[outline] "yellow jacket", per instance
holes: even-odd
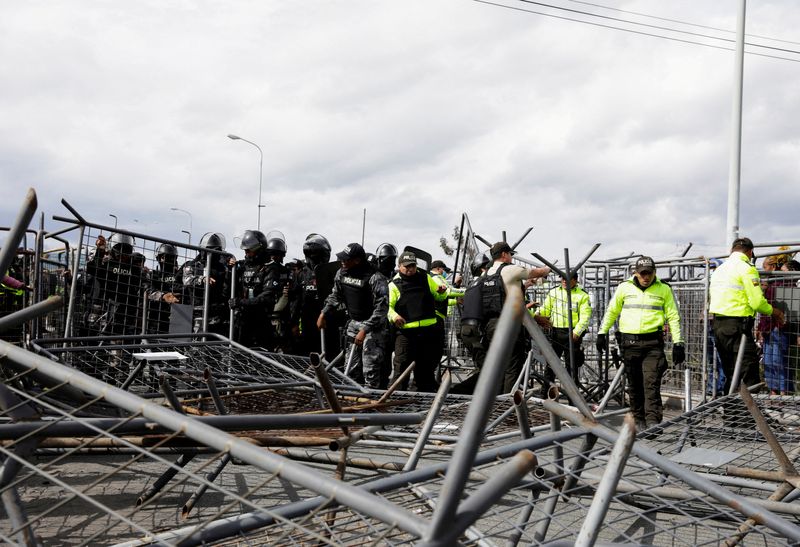
[[[773,308],[765,298],[760,285],[760,278],[756,267],[751,264],[749,258],[743,253],[737,251],[732,253],[728,259],[712,274],[710,281],[710,298],[709,313],[733,317],[749,317],[754,316],[756,312],[771,316]]]
[[[656,277],[649,287],[643,290],[634,283],[634,278],[629,279],[618,286],[610,302],[598,332],[605,335],[619,317],[619,331],[626,334],[646,334],[658,331],[668,321],[673,342],[678,343],[682,342],[679,311],[671,288]]]
[[[537,313],[542,316],[549,317],[554,328],[569,328],[569,321],[567,307],[567,293],[564,287],[559,286],[549,291],[541,307]],[[577,284],[571,289],[572,317],[573,332],[579,336],[585,332],[589,325],[592,310],[589,295]]]

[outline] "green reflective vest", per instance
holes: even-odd
[[[772,315],[773,308],[765,298],[760,285],[760,278],[756,267],[751,264],[749,258],[743,253],[737,251],[732,253],[728,259],[712,274],[710,281],[710,298],[709,313],[733,317],[749,317],[754,316],[756,312],[766,315]]]
[[[567,304],[567,293],[564,287],[559,286],[548,292],[540,309],[537,313],[542,316],[549,317],[554,328],[569,328],[569,322]],[[572,305],[572,318],[573,332],[580,337],[588,327],[592,311],[589,295],[578,285],[571,289],[570,297]]]
[[[668,322],[673,342],[678,343],[682,342],[679,311],[671,288],[656,277],[649,287],[643,290],[636,285],[632,278],[620,284],[617,288],[610,302],[600,327],[599,333],[604,334],[608,332],[615,321],[619,318],[619,331],[626,334],[645,334],[655,332],[660,329]]]

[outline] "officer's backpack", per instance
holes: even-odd
[[[493,318],[499,317],[506,295],[504,283],[501,276],[501,271],[507,264],[503,263],[494,274],[481,276],[465,291],[461,319],[473,319],[485,322]]]

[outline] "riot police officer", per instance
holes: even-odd
[[[232,255],[224,252],[226,245],[225,237],[220,233],[209,232],[203,235],[198,246],[206,250],[202,251],[193,259],[185,263],[181,268],[181,275],[183,291],[182,302],[194,306],[194,332],[202,331],[202,321],[204,301],[205,281],[205,271],[208,255],[211,255],[209,278],[209,303],[207,331],[228,336],[229,311],[228,302],[230,276],[228,263]]]
[[[91,294],[92,302],[86,321],[86,327],[90,334],[133,334],[137,332],[137,324],[141,318],[139,312],[141,308],[140,299],[143,281],[143,269],[134,259],[134,238],[128,234],[113,233],[107,242],[102,235],[97,238],[94,253],[90,258],[86,265],[87,279],[91,284]]]
[[[149,288],[146,293],[149,304],[147,333],[169,333],[170,313],[170,304],[179,303],[180,288],[178,284],[178,251],[174,245],[162,242],[156,250],[156,258],[157,266],[150,276]]]
[[[383,274],[387,279],[392,279],[395,274],[396,262],[398,254],[397,248],[393,245],[389,243],[382,243],[376,250],[375,254],[377,262],[376,266],[379,272]]]
[[[326,299],[333,287],[335,274],[339,267],[340,262],[330,262],[331,246],[325,237],[316,233],[310,233],[303,244],[305,264],[296,277],[296,283],[299,297],[293,307],[293,325],[299,331],[297,351],[302,355],[321,351],[321,338],[316,323]],[[342,323],[334,312],[332,313],[325,329],[325,343],[326,357],[331,360],[340,350],[338,330]]]
[[[273,341],[269,350],[286,353],[291,353],[291,302],[298,298],[292,282],[292,275],[289,269],[283,264],[287,249],[285,238],[282,232],[273,230],[266,234],[267,243],[266,252],[269,259],[266,265],[267,269],[267,275],[277,292],[272,315]]]
[[[238,310],[235,317],[236,327],[235,339],[247,347],[271,348],[273,344],[272,327],[271,319],[280,288],[277,280],[270,277],[267,265],[269,259],[267,254],[268,242],[266,237],[262,232],[255,230],[247,230],[242,237],[240,247],[245,253],[245,260],[237,263],[236,272],[236,295],[229,300],[230,309]]]

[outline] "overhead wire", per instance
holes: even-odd
[[[519,7],[486,0],[472,0],[476,2],[502,8],[574,22],[640,35],[658,38],[676,42],[702,46],[717,49],[731,51],[735,48],[658,34],[596,22]],[[595,14],[528,0],[518,0],[518,1],[590,16],[605,19],[653,28],[677,33],[690,35],[728,42],[733,42],[735,40],[663,27]],[[796,59],[756,52],[748,51],[750,55],[794,62],[800,62],[800,59]],[[760,47],[793,53],[800,55],[800,51],[788,50],[755,44],[747,44],[756,47]]]
[[[565,0],[570,2],[628,14],[668,22],[678,23],[679,24],[734,34],[735,31],[687,21],[662,17],[640,12],[632,11],[610,6],[584,1],[586,0]],[[746,32],[746,36],[797,45],[800,45],[800,42],[759,35]]]

